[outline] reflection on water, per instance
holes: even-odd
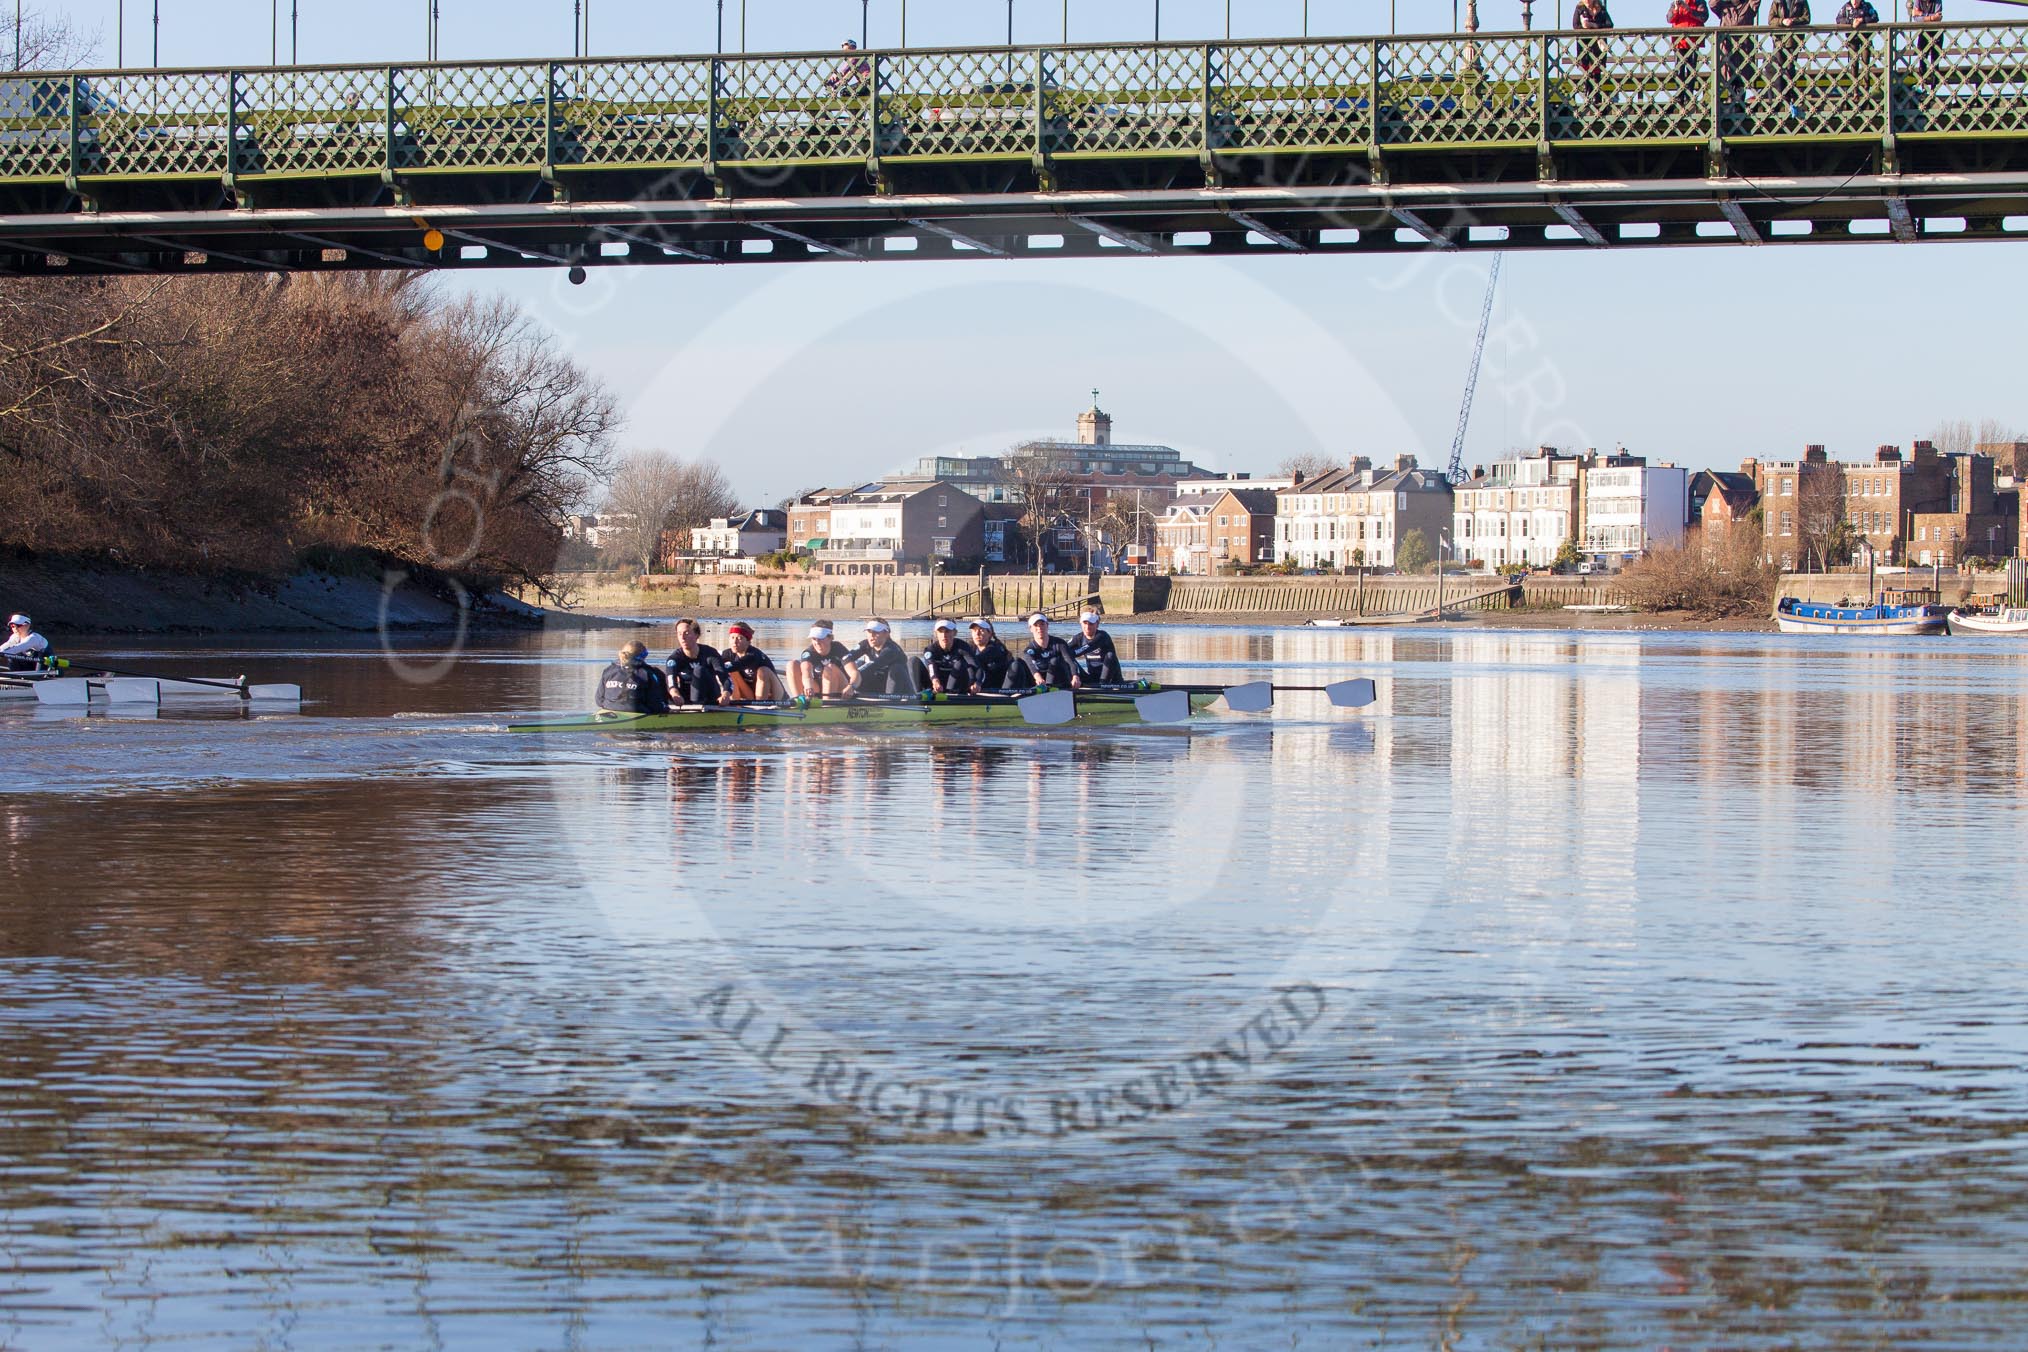
[[[1583,1346],[2018,1345],[2028,1004],[2021,981],[2028,663],[2005,645],[1688,636],[1158,629],[1131,634],[1133,662],[1197,679],[1377,677],[1378,705],[1349,714],[1308,695],[1203,728],[524,740],[493,731],[509,714],[574,704],[615,637],[567,635],[472,654],[443,686],[408,687],[364,652],[274,652],[245,660],[253,679],[301,679],[313,696],[300,718],[46,721],[0,706],[0,747],[17,776],[0,802],[0,1253],[0,1344],[571,1345]],[[185,673],[218,664],[202,651],[134,654]]]

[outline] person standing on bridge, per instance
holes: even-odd
[[[1722,33],[1715,39],[1718,44],[1719,78],[1727,99],[1736,106],[1744,106],[1746,77],[1751,68],[1751,38],[1741,35],[1729,35]],[[1714,0],[1720,29],[1754,28],[1759,23],[1759,0]]]
[[[859,53],[857,42],[848,38],[841,45],[841,50],[847,54],[833,74],[823,81],[825,88],[837,94],[850,95],[867,93],[871,83],[871,68],[867,59]]]
[[[1702,42],[1701,37],[1691,37],[1686,33],[1677,37],[1674,44],[1678,54],[1676,72],[1679,98],[1689,98],[1696,80],[1698,50]],[[1669,27],[1681,29],[1702,29],[1709,21],[1709,10],[1705,0],[1673,0],[1666,17]]]
[[[1835,26],[1854,30],[1846,39],[1855,79],[1864,80],[1870,69],[1871,41],[1862,30],[1880,23],[1878,12],[1869,0],[1846,0],[1836,17]]]
[[[1931,84],[1937,65],[1942,43],[1942,33],[1932,25],[1940,25],[1943,18],[1943,0],[1908,0],[1907,13],[1908,22],[1927,26],[1917,35],[1915,67],[1917,81],[1927,89]]]
[[[1604,0],[1579,0],[1572,17],[1572,26],[1579,31],[1600,31],[1614,29],[1614,24]],[[1595,85],[1603,42],[1596,38],[1579,39],[1578,48],[1578,65],[1580,73],[1580,85],[1589,97]]]
[[[1806,41],[1803,31],[1811,25],[1810,0],[1769,0],[1768,25],[1778,31],[1773,38],[1767,66],[1770,91],[1778,100],[1789,105],[1792,116],[1801,116],[1795,80],[1796,55]]]

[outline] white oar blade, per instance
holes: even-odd
[[[109,678],[102,682],[109,701],[117,705],[155,705],[160,703],[160,691],[158,682],[154,679],[134,678]]]
[[[1148,723],[1173,723],[1187,720],[1192,712],[1187,691],[1175,690],[1137,696],[1133,702],[1142,721]]]
[[[1273,702],[1274,689],[1272,683],[1265,681],[1256,681],[1228,688],[1223,691],[1223,700],[1228,710],[1235,713],[1256,713],[1268,710]]]
[[[1026,723],[1036,725],[1063,725],[1073,721],[1076,713],[1075,695],[1067,690],[1022,696],[1016,703]]]
[[[90,699],[89,682],[82,678],[60,678],[38,682],[35,691],[38,702],[47,705],[76,706],[88,706]]]
[[[1378,696],[1373,680],[1361,678],[1334,683],[1326,686],[1325,691],[1332,705],[1341,708],[1360,708],[1373,704]]]
[[[301,702],[301,686],[294,684],[256,684],[248,687],[248,697],[255,701]]]

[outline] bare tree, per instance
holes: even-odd
[[[1286,479],[1300,476],[1307,481],[1340,468],[1340,463],[1322,452],[1302,452],[1285,457],[1277,466],[1277,475]]]
[[[75,69],[91,65],[99,44],[97,33],[84,31],[70,16],[60,13],[54,15],[38,9],[24,9],[20,14],[18,58],[15,49],[13,32],[7,33],[5,42],[6,58],[17,69]]]
[[[1979,445],[2005,444],[2024,439],[2018,428],[1999,419],[1985,418],[1975,423],[1969,419],[1943,419],[1935,427],[1928,438],[1939,452],[1952,455],[1972,453]]]
[[[1656,549],[1626,568],[1614,584],[1643,610],[1684,610],[1706,618],[1769,613],[1779,570],[1765,559],[1758,533],[1746,530],[1695,532],[1682,547]]]
[[[1014,448],[1002,461],[1005,474],[1023,503],[1022,524],[1035,550],[1038,567],[1042,558],[1044,533],[1081,503],[1082,483],[1066,458],[1029,444]]]
[[[1829,567],[1831,547],[1847,518],[1844,468],[1834,461],[1818,465],[1805,466],[1799,477],[1795,520],[1798,542],[1805,560],[1814,559],[1819,567]]]
[[[673,536],[679,548],[687,548],[690,529],[707,524],[712,517],[729,516],[739,503],[722,469],[712,461],[687,461],[664,451],[642,451],[626,460],[612,478],[604,512],[620,520],[612,536],[616,551],[643,572],[651,572],[665,536]]]

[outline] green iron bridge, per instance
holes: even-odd
[[[2028,23],[1971,23],[1798,30],[1633,30],[486,63],[0,74],[0,272],[25,275],[391,268],[529,267],[1144,254],[1271,254],[2004,238],[2028,235]]]

